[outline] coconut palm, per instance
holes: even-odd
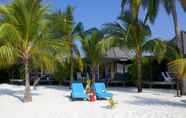
[[[136,1],[130,0],[122,0],[121,4],[122,10],[123,11],[127,5],[128,4],[133,12],[135,13],[139,13],[139,7],[142,6],[147,9],[146,21],[145,19],[146,22],[148,18],[153,24],[153,22],[155,19],[157,15],[159,8],[159,7],[161,3],[164,7],[166,11],[169,15],[172,15],[174,23],[174,27],[175,31],[177,45],[181,55],[182,55],[183,51],[182,53],[182,46],[180,36],[180,31],[178,19],[176,7],[178,1],[180,3],[184,11],[186,11],[186,0],[134,0]]]
[[[169,64],[169,69],[177,76],[181,76],[178,78],[184,78],[186,75],[186,59],[176,59],[178,60],[171,61]]]
[[[88,67],[91,69],[92,75],[92,81],[94,82],[96,78],[96,70],[98,66],[98,64],[100,64],[101,57],[103,53],[102,48],[103,48],[105,47],[101,45],[101,41],[105,38],[104,37],[103,33],[99,30],[95,28],[93,28],[89,30],[83,33],[83,35],[81,32],[81,39],[82,47],[85,53],[87,62],[88,63]]]
[[[154,24],[155,18],[157,15],[160,3],[161,0],[134,0],[136,1],[128,0],[122,0],[121,5],[121,12],[126,11],[124,10],[128,10],[128,6],[129,6],[129,10],[133,12],[133,14],[136,14],[136,17],[139,12],[141,6],[142,7],[147,11],[146,16],[144,21],[145,23],[149,20],[152,24],[153,22]]]
[[[107,47],[114,45],[112,46],[126,47],[134,51],[135,53],[137,68],[137,84],[138,92],[142,92],[142,84],[141,80],[142,74],[141,76],[142,70],[142,62],[141,64],[142,53],[145,51],[153,52],[154,56],[158,58],[158,59],[162,59],[164,54],[166,51],[166,46],[162,41],[157,39],[155,40],[148,40],[151,34],[150,29],[144,22],[136,18],[132,12],[128,11],[126,12],[122,12],[121,16],[120,16],[118,21],[113,23],[106,24],[105,28],[105,32],[107,32],[107,34],[113,37],[108,40],[103,40],[102,43]]]
[[[181,30],[180,32],[180,30],[178,17],[177,13],[177,9],[176,7],[177,3],[181,3],[180,4],[184,11],[186,11],[186,0],[157,0],[158,3],[163,5],[165,9],[168,14],[168,15],[172,15],[174,26],[175,35],[176,37],[175,36],[177,46],[179,51],[180,56],[178,56],[178,58],[183,57],[183,47],[180,35]],[[183,77],[181,76],[176,76],[177,82],[177,89],[180,88],[178,82],[182,81],[183,80],[177,77]],[[153,19],[157,18],[155,17],[157,13],[158,12],[154,12],[155,14],[150,15],[152,16],[152,20]],[[186,89],[182,88],[182,90],[181,94],[186,94],[186,90],[185,92]],[[185,84],[183,85],[186,86],[186,81],[181,82]],[[179,66],[179,63],[177,68],[181,68]],[[158,11],[158,9],[155,10],[154,8],[154,11]],[[176,94],[179,96],[181,95]]]
[[[179,2],[181,5],[184,11],[186,11],[186,1],[184,0],[178,0],[176,3],[176,0],[138,0],[134,1],[130,0],[122,0],[121,5],[122,11],[126,10],[126,7],[129,6],[129,8],[137,18],[137,15],[141,6],[147,10],[146,19],[145,17],[144,23],[147,23],[148,20],[150,20],[152,24],[154,22],[158,12],[160,4],[163,4],[164,8],[165,8],[167,13],[172,15],[174,23],[174,27],[176,36],[176,43],[179,50],[179,54],[181,55],[176,57],[183,57],[182,46],[180,34],[180,30],[178,20],[177,14],[176,7],[177,2]],[[180,77],[181,76],[177,76],[175,77]],[[180,78],[176,78],[178,79]]]
[[[178,18],[176,6],[178,1],[182,7],[185,12],[186,10],[186,1],[184,0],[160,0],[159,4],[160,3],[163,4],[164,8],[165,8],[167,13],[169,14],[167,15],[172,15],[172,16],[174,23],[174,27],[176,38],[177,45],[181,55],[182,55],[183,51],[182,53],[182,48],[183,48],[181,43],[180,30]]]
[[[185,80],[186,74],[186,59],[184,58],[179,58],[181,59],[177,59],[173,61],[171,61],[168,65],[169,69],[175,76],[177,81],[176,82],[177,86],[176,90],[177,88],[177,96],[179,97],[184,94],[185,94],[186,86],[185,87],[186,83],[185,83],[186,81],[183,81],[184,78]]]
[[[75,46],[75,41],[78,39],[76,38],[81,31],[82,33],[82,24],[80,23],[79,22],[76,26],[73,15],[74,9],[72,6],[68,6],[66,10],[63,12],[60,11],[56,13],[51,13],[53,14],[49,15],[50,23],[50,29],[54,37],[59,39],[64,40],[68,43],[69,46],[71,51],[70,56],[70,80],[73,81],[74,65],[75,58],[78,59],[80,59],[80,54],[78,49],[76,45]]]
[[[56,60],[55,58],[57,53],[57,50],[62,50],[59,48],[63,47],[63,45],[60,41],[56,40],[50,40],[49,38],[50,36],[48,32],[48,25],[47,21],[45,17],[47,11],[47,7],[46,7],[41,4],[41,0],[15,0],[10,3],[11,4],[5,5],[1,5],[0,8],[0,15],[1,19],[0,24],[0,62],[1,66],[9,64],[12,64],[18,61],[20,61],[24,66],[25,87],[24,98],[23,97],[24,102],[28,102],[33,100],[31,95],[29,75],[30,72],[32,67],[36,68],[42,68],[43,70],[54,71],[54,68]]]

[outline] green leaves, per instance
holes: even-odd
[[[186,11],[186,1],[184,0],[178,0],[180,3],[184,11]]]
[[[21,37],[20,33],[16,28],[15,26],[8,23],[5,23],[1,25],[0,28],[0,38],[5,41],[6,40],[7,41],[8,39],[9,43],[14,44],[16,42],[22,43],[19,41],[21,41]]]
[[[102,46],[99,45],[101,45],[100,42],[104,37],[101,32],[98,31],[100,30],[89,30],[89,31],[85,33],[81,40],[83,49],[85,51],[86,57],[87,58],[89,65],[90,63],[91,68],[95,68],[97,65],[98,64],[100,63],[101,53],[102,55],[101,50]]]
[[[78,35],[84,31],[84,28],[82,23],[78,23],[74,28],[72,32],[73,35],[77,35],[78,33]]]
[[[128,11],[121,13],[121,14],[119,18],[118,17],[119,21],[113,23],[107,24],[105,26],[104,30],[108,36],[110,36],[115,37],[112,42],[114,42],[115,46],[124,47],[128,47],[129,49],[133,49],[138,47],[142,47],[142,46],[148,37],[150,36],[151,32],[149,26],[145,24],[141,21],[132,16],[131,12],[129,11]],[[111,42],[110,40],[109,42]]]
[[[63,60],[67,55],[69,52],[69,48],[65,42],[57,39],[52,39],[50,32],[49,34],[48,23],[48,19],[46,19],[47,7],[46,7],[41,4],[41,0],[15,0],[10,3],[11,4],[0,6],[0,14],[2,17],[2,23],[0,26],[0,65],[12,64],[19,60],[21,60],[24,64],[25,60],[29,60],[29,67],[32,68],[42,69],[49,72],[54,72],[57,61]]]
[[[179,59],[172,61],[168,64],[169,68],[169,70],[175,74],[177,79],[181,79],[185,78],[186,74],[186,59],[184,58],[180,58],[182,59]]]
[[[143,47],[143,51],[147,51],[152,53],[155,58],[160,62],[165,56],[165,54],[167,51],[167,47],[166,43],[158,39],[152,39],[154,40],[150,40],[145,43]]]
[[[9,13],[8,9],[6,9],[8,8],[3,5],[0,5],[0,16],[4,15]]]
[[[0,49],[0,61],[1,59],[0,64],[1,68],[8,65],[15,63],[16,58],[17,56],[17,52],[15,48],[8,44],[1,46]]]
[[[70,39],[67,40],[73,40],[73,36],[75,34],[81,29],[81,24],[79,24],[76,26],[75,27],[73,15],[74,9],[72,6],[68,6],[64,12],[58,11],[60,12],[50,14],[48,17],[50,21],[49,26],[51,29],[50,28],[52,35],[53,33],[55,38],[60,38],[65,37]],[[72,37],[72,38],[68,38],[71,37]]]
[[[116,43],[117,39],[116,41],[115,37],[105,37],[99,42],[98,47],[101,54],[105,54],[110,48],[117,46],[117,41]]]

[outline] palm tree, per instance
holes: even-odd
[[[172,15],[172,16],[174,23],[174,27],[176,43],[179,51],[180,57],[183,58],[183,54],[184,54],[183,50],[181,37],[180,33],[181,33],[180,29],[179,24],[177,13],[176,6],[177,2],[176,4],[176,0],[162,0],[162,2],[165,8],[167,13],[170,15]],[[184,86],[186,86],[186,82],[185,80],[183,81],[183,78],[179,78],[184,76],[176,76],[177,84],[177,91],[177,95],[178,97],[182,95],[182,94],[186,94],[186,88],[185,90]],[[184,0],[177,0],[181,5],[184,11],[186,11],[186,1]],[[177,68],[181,68],[180,67],[179,63]],[[182,83],[183,83],[183,87],[182,87]],[[178,91],[182,91],[180,92],[178,92]]]
[[[186,1],[184,0],[178,0],[176,3],[176,0],[138,0],[134,1],[130,0],[122,0],[121,5],[122,11],[124,11],[126,6],[128,5],[130,6],[130,10],[135,13],[139,13],[139,10],[140,6],[141,6],[147,10],[146,19],[145,17],[144,23],[148,23],[147,22],[149,19],[152,24],[155,20],[156,16],[157,16],[160,4],[164,4],[163,5],[166,10],[166,11],[169,15],[171,14],[173,18],[174,24],[175,33],[176,37],[176,42],[179,52],[180,56],[177,57],[183,57],[183,51],[182,53],[183,46],[182,48],[182,43],[180,35],[180,30],[178,20],[176,6],[176,5],[178,1],[181,5],[184,11],[186,11]],[[185,94],[186,92],[183,92],[184,89],[182,87],[182,93]],[[177,78],[177,80],[180,80],[180,78]],[[175,76],[178,77],[182,77],[180,76]],[[185,87],[186,85],[186,84],[184,85]],[[176,82],[178,83],[178,81]],[[176,84],[178,85],[180,84]],[[178,86],[177,88],[179,88]]]
[[[73,81],[74,66],[74,62],[76,57],[79,59],[80,55],[79,51],[77,47],[74,42],[77,40],[77,37],[80,32],[82,32],[82,24],[80,23],[79,22],[76,26],[75,23],[73,15],[74,9],[72,6],[68,6],[66,10],[67,11],[62,12],[60,11],[56,13],[51,13],[53,14],[49,15],[50,22],[51,32],[55,38],[63,40],[67,42],[69,46],[71,51],[70,56],[70,80]]]
[[[186,74],[186,59],[182,58],[178,59],[175,59],[177,60],[171,61],[168,65],[169,69],[175,76],[177,80],[177,89],[176,87],[177,91],[177,96],[179,97],[184,94],[185,94],[184,91],[181,90],[186,90],[186,83],[185,83],[186,81],[183,81],[184,78],[185,80]]]
[[[183,53],[184,53],[182,49],[183,49],[182,44],[180,32],[181,32],[180,30],[178,18],[176,6],[178,2],[179,2],[184,11],[186,11],[186,1],[184,0],[158,0],[159,5],[162,4],[163,4],[163,5],[165,9],[168,14],[168,15],[172,15],[174,26],[175,36],[176,42],[179,52],[180,56],[177,57],[182,58],[183,58]],[[177,84],[177,91],[179,91],[178,88],[181,89],[181,92],[177,92],[177,97],[178,96],[182,96],[178,94],[178,93],[185,94],[186,94],[186,90],[185,92],[186,89],[180,87],[182,82],[184,85],[185,87],[186,85],[186,80],[184,83],[183,78],[178,78],[183,76],[176,76]],[[153,18],[155,19],[155,17],[153,16],[157,16],[155,15],[158,13],[156,12],[156,14],[154,15],[153,14],[152,20]],[[179,66],[179,63],[177,68],[181,68]],[[153,11],[159,11],[158,10],[157,8],[156,10]]]
[[[181,5],[184,11],[186,11],[186,1],[184,0],[138,0],[134,1],[130,0],[122,0],[121,4],[122,10],[123,11],[127,5],[128,3],[130,6],[131,10],[134,10],[132,11],[137,13],[139,12],[139,7],[142,6],[147,9],[147,13],[145,23],[148,20],[150,20],[152,24],[153,23],[158,13],[159,8],[160,4],[164,4],[163,5],[166,11],[170,16],[171,14],[174,22],[174,28],[176,37],[177,45],[181,55],[182,55],[183,51],[182,53],[182,47],[183,49],[181,42],[180,35],[180,31],[178,19],[176,7],[177,2],[179,2]],[[138,9],[136,9],[137,7]]]
[[[141,80],[142,74],[141,76],[142,70],[142,65],[141,61],[142,55],[143,52],[148,50],[149,52],[153,52],[154,56],[159,57],[157,58],[162,59],[163,56],[166,51],[166,45],[160,40],[147,40],[150,36],[151,35],[150,28],[142,21],[137,18],[132,12],[128,11],[126,12],[122,12],[121,16],[120,16],[118,21],[113,23],[106,24],[105,28],[105,32],[107,32],[107,34],[115,38],[110,38],[110,42],[108,39],[101,42],[108,47],[109,47],[109,45],[113,46],[126,47],[134,51],[135,53],[137,68],[137,84],[138,92],[142,92],[142,84]]]
[[[57,53],[57,50],[61,50],[61,47],[63,47],[63,45],[60,41],[56,40],[53,40],[49,39],[50,36],[48,32],[48,23],[46,19],[45,20],[45,16],[47,12],[47,7],[43,6],[41,2],[41,0],[15,0],[10,3],[11,4],[5,5],[1,5],[0,8],[1,21],[0,22],[0,59],[1,65],[13,64],[17,61],[21,61],[24,66],[25,80],[26,80],[25,85],[25,89],[23,101],[26,102],[32,101],[30,86],[29,74],[32,67],[42,68],[43,70],[54,71],[54,68],[56,60],[55,58]]]
[[[88,63],[88,67],[90,67],[92,74],[92,81],[93,83],[96,79],[96,72],[98,65],[99,64],[100,64],[101,57],[103,53],[102,49],[103,51],[104,46],[101,45],[101,41],[105,38],[104,37],[103,33],[99,30],[95,28],[93,28],[83,33],[81,33],[81,39],[82,47],[85,53],[87,62]]]

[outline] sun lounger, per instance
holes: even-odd
[[[173,80],[169,73],[167,72],[162,72],[162,77],[163,75],[164,80],[169,82]]]
[[[99,83],[95,83],[92,85],[92,89],[96,92],[96,95],[98,99],[110,99],[113,95],[113,94],[106,91],[106,88],[104,83],[100,82]]]
[[[86,94],[83,86],[82,83],[72,83],[71,87],[72,89],[72,91],[71,96],[72,100],[78,100],[76,99],[87,100],[88,99],[88,95]]]

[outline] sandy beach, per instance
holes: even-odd
[[[144,93],[136,93],[136,88],[109,88],[109,91],[114,94],[114,100],[118,102],[118,103],[114,109],[110,109],[108,106],[108,101],[103,100],[94,102],[82,101],[71,101],[69,97],[70,93],[70,89],[60,86],[40,86],[35,90],[32,91],[33,97],[33,102],[28,103],[24,103],[20,100],[23,96],[24,86],[19,86],[4,84],[0,84],[0,117],[3,118],[186,118],[186,97],[175,97],[175,90],[148,89],[144,89]]]

